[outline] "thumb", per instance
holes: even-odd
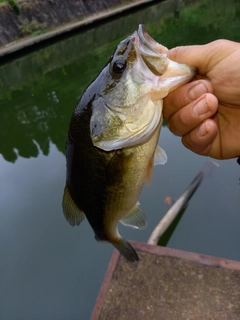
[[[184,63],[193,66],[197,67],[199,74],[206,75],[213,67],[215,65],[224,58],[230,54],[226,48],[229,48],[231,41],[225,40],[217,40],[204,45],[183,46],[172,48],[174,49],[169,50],[167,55],[169,59],[180,63]]]

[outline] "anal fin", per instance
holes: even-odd
[[[139,202],[137,202],[133,210],[123,218],[120,221],[123,225],[131,227],[135,229],[144,229],[146,228],[148,223],[144,214],[140,208],[139,206]]]
[[[77,206],[71,196],[68,185],[66,185],[64,190],[63,201],[62,199],[62,204],[64,215],[69,224],[73,226],[79,226],[85,216],[83,212]]]

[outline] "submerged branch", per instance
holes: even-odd
[[[219,166],[216,162],[211,161],[211,162],[206,163],[202,169],[196,176],[184,192],[174,204],[160,221],[153,231],[148,240],[147,244],[157,245],[161,237],[169,227],[178,215],[187,205],[189,201],[199,186],[204,176],[205,175],[206,175],[210,176],[212,171],[214,167]]]

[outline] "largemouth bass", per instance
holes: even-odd
[[[63,211],[68,222],[73,226],[79,225],[86,216],[95,234],[95,238],[99,241],[107,241],[114,245],[125,258],[130,261],[139,261],[138,255],[132,246],[120,236],[117,225],[119,221],[128,226],[140,229],[145,228],[147,224],[146,219],[139,206],[138,200],[144,183],[150,184],[154,164],[163,164],[168,160],[164,151],[157,146],[162,122],[162,110],[163,98],[172,90],[194,78],[195,71],[193,67],[171,61],[166,56],[167,48],[154,41],[147,33],[143,25],[139,25],[138,30],[119,44],[107,64],[96,78],[85,91],[74,111],[69,126],[66,149],[67,165],[67,174],[63,200]]]

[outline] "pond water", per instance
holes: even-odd
[[[6,320],[61,319],[89,319],[113,250],[111,245],[96,243],[91,229],[86,221],[78,228],[73,228],[66,222],[62,212],[61,204],[65,178],[65,141],[70,116],[82,92],[105,64],[116,45],[123,39],[134,31],[138,23],[144,23],[150,35],[161,43],[169,47],[187,44],[201,44],[220,38],[226,38],[240,42],[240,5],[238,0],[210,1],[165,1],[87,29],[0,65],[0,188],[1,192],[0,211],[0,319]],[[240,261],[240,184],[240,167],[234,159],[226,161],[217,161],[218,165],[210,178],[205,179],[192,199],[185,213],[168,243],[169,247],[232,259]],[[167,165],[155,167],[152,184],[143,190],[140,201],[149,223],[148,228],[143,231],[137,231],[120,226],[120,232],[126,238],[146,242],[154,227],[169,208],[163,201],[168,196],[177,199],[208,159],[194,154],[182,146],[180,139],[169,132],[168,127],[163,127],[159,143],[169,155]]]

